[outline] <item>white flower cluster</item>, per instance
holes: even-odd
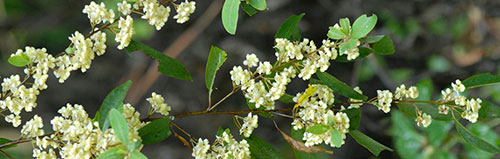
[[[243,134],[244,137],[249,137],[252,133],[254,129],[258,127],[258,115],[252,115],[252,113],[249,113],[247,117],[243,118],[243,125],[242,125],[240,130],[240,134]]]
[[[377,101],[378,101],[375,105],[377,106],[380,111],[381,109],[384,113],[388,113],[390,110],[391,105],[393,98],[393,94],[388,90],[377,90]]]
[[[32,119],[27,122],[26,122],[21,131],[21,134],[25,137],[30,138],[39,136],[44,135],[43,125],[43,121],[42,118],[37,115],[35,115]]]
[[[311,40],[305,38],[301,43],[295,43],[283,38],[275,38],[276,44],[274,47],[278,50],[275,54],[279,62],[283,63],[294,59],[301,60],[300,65],[302,68],[298,76],[304,80],[308,80],[318,70],[322,72],[326,71],[330,65],[329,60],[333,60],[337,58],[337,50],[335,47],[335,43],[329,40],[322,40],[323,45],[319,48],[316,47],[315,43]]]
[[[196,2],[192,1],[190,2],[186,0],[184,1],[186,2],[181,2],[181,4],[176,7],[176,11],[177,13],[173,18],[178,20],[176,22],[180,24],[184,23],[189,20],[189,16],[194,12],[196,8],[195,6]]]
[[[233,136],[229,133],[225,131],[221,136],[217,136],[215,141],[213,145],[210,145],[208,140],[206,139],[199,138],[197,145],[193,147],[193,151],[192,156],[198,159],[227,159],[232,158],[245,159],[249,159],[251,158],[250,154],[249,145],[246,140],[236,141]]]
[[[153,92],[151,97],[146,99],[151,105],[154,111],[161,114],[165,116],[168,116],[171,109],[171,107],[166,104],[168,103],[165,103],[164,98],[160,95]]]
[[[121,43],[116,47],[120,50],[128,46],[131,40],[131,38],[134,33],[133,20],[131,16],[127,14],[126,18],[120,17],[118,28],[121,30],[116,34],[115,39],[115,41]]]
[[[418,97],[419,93],[417,87],[413,86],[412,86],[407,90],[405,85],[403,84],[396,88],[396,89],[394,94],[388,90],[377,90],[377,102],[373,104],[375,105],[379,108],[378,109],[384,111],[382,112],[387,113],[390,111],[391,103],[395,100],[401,100],[404,98],[408,98],[415,99]]]
[[[441,91],[442,97],[442,101],[446,103],[447,102],[454,101],[455,104],[459,106],[464,106],[465,110],[462,112],[461,116],[466,119],[473,123],[475,123],[477,120],[479,116],[479,110],[481,107],[482,100],[478,98],[474,99],[465,99],[467,98],[459,93],[461,93],[465,91],[465,87],[460,80],[457,79],[454,83],[451,84],[452,88],[453,89],[447,88],[446,89]],[[439,112],[442,114],[447,114],[449,109],[449,107],[444,105],[440,105],[442,106],[439,106]]]
[[[98,4],[93,1],[90,1],[92,2],[88,5],[85,5],[85,6],[82,12],[88,15],[89,20],[90,19],[92,26],[96,25],[97,24],[108,22],[112,23],[115,15],[113,10],[112,9],[106,10],[106,7],[104,3],[102,2],[99,4]]]
[[[292,123],[293,129],[297,130],[304,128],[306,129],[314,125],[321,124],[328,124],[328,119],[333,119],[333,127],[341,133],[342,139],[342,145],[344,142],[345,137],[346,139],[345,133],[348,133],[349,123],[349,119],[345,113],[341,112],[334,113],[332,110],[328,109],[328,106],[334,104],[334,96],[333,91],[327,86],[316,84],[310,86],[313,87],[317,87],[316,91],[307,99],[300,103],[298,115],[300,119],[295,119]],[[323,143],[328,144],[333,147],[334,146],[331,142],[331,136],[328,130],[323,134],[318,135],[307,132],[305,132],[303,138],[306,146],[311,146]],[[299,98],[304,94],[299,92],[293,100],[297,103]]]
[[[57,60],[51,55],[47,53],[45,48],[40,49],[36,49],[32,47],[25,47],[24,51],[20,49],[10,56],[24,56],[29,58],[29,63],[26,68],[25,66],[24,73],[34,78],[33,84],[29,88],[22,83],[19,75],[12,75],[8,78],[4,78],[1,84],[2,88],[2,92],[0,96],[3,96],[3,100],[0,100],[0,110],[9,110],[10,114],[3,112],[6,121],[13,124],[14,127],[18,127],[21,123],[21,119],[20,114],[23,109],[27,112],[31,112],[33,108],[37,106],[36,100],[41,90],[43,90],[47,88],[46,82],[48,78],[48,73],[49,69],[53,69],[55,67]]]
[[[98,122],[93,122],[81,105],[72,105],[68,104],[57,111],[62,115],[54,117],[51,121],[52,127],[55,133],[49,136],[46,136],[42,138],[36,137],[35,143],[36,147],[33,151],[33,158],[54,158],[56,155],[55,149],[59,151],[59,156],[63,158],[95,158],[112,146],[120,143],[116,137],[112,129],[108,129],[103,132],[99,127]],[[129,141],[134,142],[141,141],[137,131],[139,129],[146,124],[139,121],[139,113],[129,104],[124,104],[123,114],[129,124]],[[36,116],[22,128],[26,130],[23,134],[31,134],[36,136],[41,134],[36,134],[43,125],[41,123],[41,118]]]
[[[431,116],[425,113],[423,113],[420,111],[418,111],[417,116],[415,120],[416,121],[418,126],[428,127],[431,124],[432,120]]]
[[[418,97],[419,93],[417,87],[413,86],[412,86],[407,90],[405,85],[403,83],[402,85],[396,88],[395,92],[394,99],[402,100],[404,98],[409,98],[416,99]]]
[[[143,8],[144,15],[140,18],[147,19],[150,25],[154,25],[157,30],[160,30],[164,25],[168,19],[171,10],[169,6],[165,7],[165,6],[158,4],[160,3],[156,0],[140,0],[135,3],[139,6],[143,6]]]
[[[277,73],[272,79],[263,79],[257,82],[255,80],[253,77],[257,72],[261,75],[266,75],[271,72],[272,66],[268,61],[260,62],[256,55],[252,54],[248,54],[243,64],[248,66],[248,69],[243,70],[242,66],[235,66],[232,71],[230,71],[232,81],[244,91],[245,97],[249,99],[249,102],[254,103],[256,108],[263,106],[268,110],[276,108],[275,107],[274,101],[279,99],[285,92],[286,86],[296,75],[296,70],[292,67],[285,68],[282,72]],[[250,69],[257,66],[257,62],[258,64],[257,70],[253,74]],[[266,89],[266,85],[270,89],[268,90]]]

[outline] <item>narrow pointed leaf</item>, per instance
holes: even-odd
[[[324,133],[328,131],[330,127],[331,126],[329,126],[325,124],[318,124],[314,125],[308,128],[306,131],[313,134],[319,135]]]
[[[355,140],[357,142],[361,145],[366,148],[372,153],[376,156],[377,156],[381,153],[380,152],[384,150],[393,151],[392,149],[374,140],[368,136],[357,130],[353,130],[349,131],[349,133]]]
[[[376,35],[374,36],[367,36],[363,38],[362,38],[359,40],[363,43],[374,43],[379,41],[387,35]]]
[[[249,136],[251,137],[245,138],[244,138],[248,143],[250,147],[249,146],[251,157],[253,159],[282,159],[283,157],[273,146],[265,141],[254,135]]]
[[[357,18],[354,22],[352,26],[352,30],[351,37],[357,39],[361,38],[365,36],[374,28],[377,21],[377,17],[374,13],[372,16],[368,17],[365,15],[363,15]]]
[[[122,113],[117,110],[113,108],[109,112],[109,118],[111,126],[113,129],[116,136],[122,144],[128,146],[129,142],[128,137],[128,124],[126,120],[123,116]]]
[[[125,49],[129,52],[132,52],[137,50],[141,50],[142,51],[148,56],[153,58],[159,62],[158,69],[158,71],[164,75],[175,78],[183,80],[192,81],[190,74],[184,66],[178,61],[142,43],[132,40],[131,39],[129,46]]]
[[[477,74],[467,78],[463,81],[463,83],[466,88],[471,88],[478,87],[491,84],[499,83],[500,81],[500,76],[498,75],[493,75],[489,73],[483,73],[481,74]]]
[[[111,109],[116,109],[120,111],[124,110],[123,109],[123,100],[124,100],[128,90],[132,83],[130,80],[125,83],[119,86],[114,89],[107,95],[102,104],[98,112],[94,118],[94,120],[98,121],[100,127],[102,131],[105,131],[109,126],[109,121],[108,114]]]
[[[168,118],[160,118],[162,119],[155,120],[138,130],[139,135],[141,138],[144,145],[152,144],[160,142],[166,139],[167,138],[172,134],[170,130],[169,125],[170,119]]]
[[[206,86],[209,91],[209,97],[214,89],[212,89],[216,73],[225,61],[227,59],[227,55],[225,51],[215,46],[212,46],[210,50],[209,56],[207,61],[205,75],[205,80]]]
[[[239,0],[225,0],[224,4],[223,5],[222,12],[221,17],[222,15],[222,22],[224,27],[226,31],[232,35],[235,35],[236,30],[237,26],[238,17],[238,13],[241,1]]]
[[[286,19],[282,24],[277,32],[275,36],[275,38],[285,38],[292,41],[296,41],[300,40],[300,30],[297,26],[297,25],[301,19],[305,14],[304,13],[297,15],[293,15]]]
[[[258,10],[262,10],[261,11],[266,9],[267,7],[266,0],[248,0],[249,4],[253,7]]]
[[[352,88],[346,84],[341,81],[337,79],[333,76],[325,72],[317,72],[316,74],[320,79],[322,83],[322,84],[326,85],[334,91],[334,92],[347,97],[360,100],[366,100],[367,98],[367,96],[365,96],[357,92]]]
[[[460,134],[466,142],[474,146],[475,147],[485,151],[493,153],[500,154],[500,148],[489,143],[485,141],[477,136],[473,134],[462,125],[459,121],[455,119],[455,126],[457,130],[458,134]]]

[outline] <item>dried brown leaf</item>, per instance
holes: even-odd
[[[304,142],[297,140],[296,140],[288,135],[284,132],[277,126],[276,122],[273,121],[277,129],[282,135],[285,140],[290,144],[293,149],[304,152],[309,153],[313,153],[324,152],[329,154],[333,154],[333,151],[329,150],[326,149],[320,146],[313,146],[307,147]]]

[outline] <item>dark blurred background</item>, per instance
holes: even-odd
[[[380,19],[371,35],[387,34],[393,37],[396,53],[388,56],[373,55],[353,63],[333,63],[328,71],[351,86],[359,86],[368,97],[375,97],[377,88],[394,90],[400,84],[412,85],[423,79],[431,78],[434,85],[434,98],[455,79],[463,79],[474,74],[486,72],[498,74],[500,66],[500,1],[494,0],[338,0],[267,0],[268,9],[250,17],[240,10],[236,36],[229,35],[223,28],[219,13],[222,1],[214,0],[197,0],[195,12],[186,24],[178,25],[173,18],[174,10],[166,25],[158,32],[145,21],[135,16],[134,24],[136,32],[133,39],[143,42],[160,51],[169,48],[178,52],[177,59],[190,71],[193,82],[178,80],[161,75],[141,83],[136,81],[145,81],[146,71],[153,63],[152,59],[139,52],[129,53],[123,50],[118,50],[112,36],[108,38],[107,53],[95,59],[90,70],[85,73],[74,71],[65,83],[61,84],[51,75],[48,81],[49,88],[41,92],[38,98],[38,107],[33,111],[42,116],[48,132],[50,130],[49,121],[57,115],[57,110],[68,103],[83,105],[92,118],[108,91],[127,80],[135,82],[126,100],[144,114],[149,106],[145,99],[154,91],[164,96],[168,104],[172,106],[172,114],[203,110],[207,108],[208,96],[204,81],[205,64],[211,45],[218,46],[228,52],[228,60],[218,72],[214,86],[213,101],[217,101],[233,89],[228,71],[235,65],[241,65],[246,54],[254,53],[262,60],[274,61],[273,36],[283,21],[293,14],[306,13],[299,25],[302,31],[302,37],[313,39],[318,45],[325,37],[329,27],[335,24],[340,18],[347,17],[352,21],[362,14],[376,13]],[[82,10],[89,0],[0,0],[0,69],[0,76],[4,78],[14,74],[22,74],[22,69],[14,67],[7,63],[8,57],[18,49],[22,49],[26,46],[44,47],[54,55],[64,50],[69,44],[68,37],[75,31],[86,33],[90,31],[89,21]],[[359,130],[397,151],[393,152],[384,151],[379,158],[486,158],[499,157],[463,144],[453,129],[449,131],[451,138],[440,146],[428,144],[432,139],[425,134],[423,129],[415,127],[414,119],[395,114],[385,114],[369,104],[362,107],[362,120]],[[208,138],[212,142],[219,126],[231,128],[234,135],[239,137],[230,115],[204,115],[174,120],[195,137]],[[173,136],[160,143],[143,147],[143,152],[150,158],[189,158],[192,153]],[[282,138],[270,119],[259,117],[259,126],[253,133],[270,142],[288,158],[294,158],[291,148]],[[377,158],[349,137],[340,149],[334,149],[335,154],[325,158]],[[469,126],[474,132],[495,144],[500,145],[498,119]],[[500,103],[500,86],[492,86],[468,91],[469,96],[484,98],[495,103]],[[247,109],[243,96],[238,92],[220,106],[216,110],[240,110]],[[19,132],[1,119],[0,137],[15,139],[19,137]],[[32,144],[23,144],[7,151],[20,158],[30,158]],[[287,88],[287,93],[294,94],[303,90],[307,83],[295,79]],[[276,117],[281,129],[289,133],[291,119]],[[410,126],[403,127],[391,126],[398,120],[410,121]],[[23,113],[23,123],[35,113]],[[217,14],[216,19],[206,18],[207,14]],[[446,127],[444,133],[448,134],[450,122],[445,122]],[[216,9],[206,11],[210,4]],[[206,28],[195,23],[207,23]],[[201,33],[197,34],[185,34],[186,31]],[[278,105],[278,107],[289,107],[292,105]],[[394,135],[401,132],[408,135]]]

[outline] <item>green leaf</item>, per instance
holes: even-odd
[[[21,54],[21,55],[12,56],[8,58],[8,62],[12,65],[18,67],[22,67],[27,65],[32,62],[31,61],[30,58],[26,55],[25,54]]]
[[[374,36],[367,36],[363,38],[362,38],[359,40],[363,43],[369,43],[369,44],[378,42],[379,41],[387,35],[376,35]]]
[[[0,138],[0,144],[3,144],[8,143],[13,141],[5,138]],[[18,146],[16,145],[18,144],[14,144],[0,148],[2,149],[6,149],[14,147]]]
[[[331,135],[330,133],[331,137],[331,143],[333,143],[334,147],[340,147],[342,143],[342,140],[341,135],[339,131],[333,128],[331,128],[330,131]]]
[[[355,59],[351,60],[347,60],[347,55],[338,56],[335,60],[335,61],[344,63],[349,62],[353,62],[357,60],[358,59],[364,58],[369,55],[373,52],[371,49],[364,47],[358,47],[359,51],[359,56]]]
[[[99,126],[103,132],[104,131],[109,127],[109,123],[108,114],[111,109],[116,109],[120,111],[124,110],[123,109],[123,101],[129,88],[132,83],[130,80],[125,83],[119,86],[114,89],[107,95],[102,104],[99,110],[94,118],[94,120],[98,121],[99,125]]]
[[[227,59],[227,55],[225,51],[215,46],[212,46],[210,50],[209,56],[207,61],[205,75],[205,80],[206,86],[209,91],[209,96],[211,96],[214,81],[216,73],[225,61]]]
[[[372,16],[368,17],[364,14],[363,15],[357,18],[354,22],[352,26],[352,35],[351,33],[352,38],[358,39],[363,37],[365,36],[374,28],[377,21],[377,17],[374,13]]]
[[[325,124],[318,124],[314,125],[308,128],[307,129],[306,131],[310,133],[318,135],[322,134],[326,132],[330,129],[330,126]]]
[[[162,118],[157,120],[155,120],[138,130],[139,135],[141,138],[144,145],[152,144],[160,142],[164,140],[172,134],[169,128],[169,124],[170,120],[167,116],[166,118]]]
[[[293,15],[288,18],[284,21],[275,35],[275,39],[278,38],[285,38],[292,41],[299,41],[300,39],[300,30],[297,26],[298,23],[305,14],[303,13],[299,15]]]
[[[455,121],[455,126],[457,130],[458,134],[460,134],[466,142],[474,146],[475,147],[488,152],[499,154],[500,152],[500,148],[497,147],[487,142],[473,134],[468,130],[456,119],[454,119]]]
[[[316,159],[329,158],[329,156],[325,153],[308,153],[293,149],[293,151],[295,155],[296,159]],[[304,129],[294,130],[292,127],[291,133],[291,137],[296,140],[301,141],[302,141],[303,135],[305,131]]]
[[[129,145],[128,134],[128,124],[126,120],[123,116],[122,113],[117,110],[113,108],[109,112],[109,118],[112,129],[113,128],[115,135],[120,141],[122,144],[127,146]]]
[[[322,83],[326,85],[334,91],[334,92],[347,97],[360,100],[366,100],[367,98],[367,96],[365,96],[357,92],[352,88],[346,84],[341,81],[337,79],[333,76],[325,72],[317,72],[316,74],[320,79]]]
[[[431,55],[427,60],[427,66],[429,70],[437,72],[445,72],[449,70],[451,65],[449,61],[444,57],[440,55]]]
[[[343,18],[339,20],[340,26],[342,30],[342,31],[345,35],[349,35],[351,30],[350,22],[348,18]]]
[[[138,50],[144,51],[145,55],[146,55],[155,59],[159,62],[158,69],[159,72],[167,76],[183,80],[192,81],[192,79],[189,73],[185,67],[178,61],[152,48],[142,43],[132,40],[131,39],[129,46],[125,48],[128,52],[132,52]]]
[[[147,157],[139,151],[136,150],[132,152],[130,156],[131,159],[147,159]]]
[[[248,138],[243,138],[248,142],[251,156],[252,159],[282,159],[283,157],[272,145],[254,135],[252,135]]]
[[[380,143],[374,140],[368,136],[357,130],[353,130],[349,131],[349,133],[354,139],[357,142],[361,145],[366,148],[372,153],[376,156],[377,156],[381,153],[380,152],[384,150],[393,151],[392,149],[387,147]]]
[[[261,11],[266,9],[267,7],[266,0],[248,0],[249,4],[253,7],[258,10],[262,10]]]
[[[222,10],[222,22],[224,27],[226,31],[232,35],[235,35],[236,30],[237,26],[238,16],[239,6],[241,2],[240,0],[225,0]]]
[[[499,141],[499,137],[497,133],[487,124],[478,122],[479,123],[471,123],[467,125],[468,130],[473,134],[480,137],[487,142],[488,142],[493,145],[497,144],[498,145],[495,141]],[[473,146],[469,144],[464,144],[464,146],[466,154],[465,158],[492,158],[495,154],[484,151],[480,149],[478,149]]]
[[[243,10],[247,15],[251,16],[257,13],[258,11],[256,9],[245,2],[240,4],[242,5],[241,6]]]
[[[481,108],[479,110],[479,119],[485,119],[500,118],[500,108],[499,106],[492,103],[488,101],[484,100],[483,100],[481,104]]]
[[[289,94],[286,93],[282,95],[278,100],[282,103],[294,103],[293,98],[295,97]]]
[[[385,55],[389,55],[394,53],[395,51],[392,39],[388,36],[384,36],[383,38],[376,42],[372,45],[372,48],[376,54]]]
[[[121,159],[125,158],[127,151],[123,147],[117,146],[119,147],[114,147],[107,150],[98,156],[98,159]]]
[[[356,109],[346,109],[342,111],[342,112],[346,113],[349,119],[349,130],[355,130],[359,127],[361,118],[361,112],[359,108],[354,108]]]
[[[484,73],[480,74],[477,74],[467,78],[463,81],[464,86],[467,88],[472,88],[486,85],[498,83],[500,82],[500,76],[498,75],[493,75],[489,73]]]
[[[336,40],[345,38],[347,35],[340,30],[339,28],[336,28],[332,26],[330,27],[329,28],[329,32],[328,30],[327,36],[332,39],[336,39]]]

